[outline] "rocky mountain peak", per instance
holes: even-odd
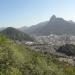
[[[53,14],[50,19],[50,22],[53,22],[56,18],[55,14],[54,16]]]

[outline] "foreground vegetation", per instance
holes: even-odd
[[[0,75],[75,75],[75,67],[68,64],[69,63],[61,62],[57,61],[54,56],[51,55],[45,52],[46,53],[36,52],[34,51],[30,49],[30,48],[23,45],[19,45],[8,39],[4,36],[2,35],[0,35]]]

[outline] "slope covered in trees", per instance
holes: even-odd
[[[14,28],[10,27],[9,27],[4,30],[0,32],[5,35],[9,38],[15,40],[21,40],[24,41],[22,40],[27,41],[33,41],[34,39],[30,36],[29,35],[22,32]]]
[[[19,45],[15,43],[12,41],[11,41],[4,36],[2,35],[0,35],[0,75],[75,75],[75,67],[70,65],[67,66],[68,63],[60,62],[57,61],[54,56],[51,55],[46,53],[36,52],[30,49],[30,48],[23,45]]]
[[[60,47],[59,48],[57,51],[65,54],[69,56],[75,56],[75,45],[69,44],[65,44],[67,45],[64,45]]]

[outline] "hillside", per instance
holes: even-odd
[[[55,57],[51,55],[46,53],[36,52],[32,50],[28,47],[21,45],[17,45],[19,44],[14,43],[14,41],[11,41],[4,36],[5,35],[0,35],[0,75],[75,75],[75,67],[72,66],[67,63],[63,62],[58,62],[55,58]]]
[[[67,45],[64,45],[60,47],[59,48],[57,51],[65,54],[69,56],[75,56],[75,45],[69,44],[65,44]]]
[[[4,27],[1,27],[0,30],[1,31],[5,29]]]
[[[10,27],[7,28],[0,32],[5,35],[9,38],[15,40],[21,40],[24,41],[22,40],[27,41],[33,41],[34,39],[30,36],[29,35],[22,32],[14,28]]]
[[[17,29],[23,32],[24,32],[29,29],[28,28],[27,26],[23,26],[23,27]]]
[[[42,27],[46,25],[48,22],[49,21],[44,21],[46,22],[42,22],[36,25],[32,25],[31,27],[23,27],[18,30],[25,32],[26,33],[32,33],[37,32],[42,29]]]
[[[67,21],[62,18],[56,17],[54,14],[50,19],[49,21],[45,22],[41,23],[43,24],[40,23],[40,25],[38,24],[30,27],[25,30],[23,28],[23,31],[30,34],[41,35],[49,35],[50,33],[57,34],[62,34],[67,33],[75,35],[75,22],[69,21]],[[41,27],[41,25],[42,25],[42,26]],[[33,30],[33,28],[34,28],[34,29]],[[36,29],[35,30],[35,28],[36,28]]]

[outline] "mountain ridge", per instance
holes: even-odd
[[[71,21],[67,21],[62,18],[58,17],[57,18],[54,14],[48,22],[47,20],[45,24],[45,22],[41,22],[43,23],[41,27],[41,25],[39,22],[40,25],[37,24],[37,25],[29,27],[26,31],[25,29],[24,32],[29,34],[36,35],[50,35],[51,33],[55,34],[59,34],[57,35],[67,33],[75,35],[75,22]],[[35,26],[36,29],[34,29]],[[38,26],[39,26],[39,27],[38,28]]]

